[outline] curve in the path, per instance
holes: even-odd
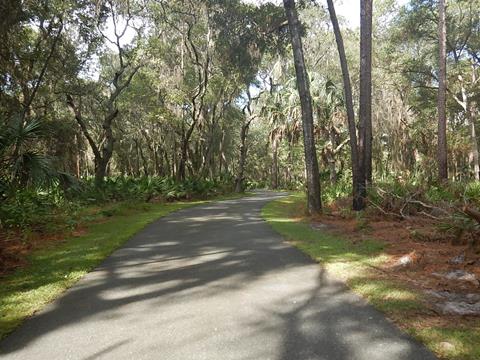
[[[219,202],[182,210],[163,218],[144,229],[76,285],[0,343],[0,358],[7,360],[101,359],[224,360],[305,360],[309,359],[368,360],[431,360],[436,359],[424,347],[399,331],[377,311],[346,289],[344,285],[328,277],[318,265],[285,242],[260,218],[260,211],[265,203],[281,195],[262,191],[253,197]]]

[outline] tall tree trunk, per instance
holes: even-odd
[[[78,123],[82,132],[91,148],[94,155],[95,163],[95,182],[96,186],[101,186],[106,175],[108,164],[112,156],[115,139],[113,135],[112,124],[113,120],[118,116],[118,109],[113,107],[113,100],[109,100],[109,112],[106,116],[102,125],[104,133],[104,141],[101,150],[94,140],[89,131],[79,108],[75,104],[72,97],[68,95],[67,98],[67,104]]]
[[[180,156],[177,174],[177,179],[181,181],[182,181],[186,179],[186,170],[188,159],[188,151],[190,140],[191,137],[196,124],[195,120],[189,127],[186,133],[184,133],[182,141],[181,140]]]
[[[471,161],[473,166],[474,178],[476,181],[480,180],[480,169],[479,150],[477,137],[476,126],[476,116],[477,112],[476,109],[476,105],[474,101],[472,101],[469,108],[468,112],[468,116],[470,124],[470,131],[472,147],[471,150]]]
[[[454,95],[454,98],[457,102],[462,108],[470,128],[470,134],[471,148],[469,156],[469,165],[473,168],[474,180],[480,180],[480,170],[479,155],[478,142],[476,132],[476,113],[477,115],[476,103],[474,100],[470,100],[465,87],[462,76],[459,76],[461,87],[461,100],[458,96]],[[476,79],[475,68],[472,68],[472,84],[476,84]],[[456,173],[453,180],[456,181]],[[458,159],[454,159],[456,164]]]
[[[240,193],[244,191],[244,173],[247,154],[247,147],[246,140],[248,133],[250,124],[253,119],[248,119],[242,126],[240,135],[241,141],[240,154],[239,163],[236,180],[235,181],[235,192]]]
[[[308,75],[305,65],[302,42],[300,34],[300,26],[294,0],[283,0],[285,10],[288,20],[296,74],[297,86],[301,103],[303,132],[305,163],[306,167],[307,193],[307,201],[308,213],[314,214],[322,212],[321,191],[317,157],[314,139],[312,102],[310,92]]]
[[[367,192],[367,187],[372,181],[372,82],[372,0],[361,0],[360,44],[360,89],[359,112],[359,183],[360,197],[366,200]]]
[[[108,161],[107,161],[103,158],[98,158],[100,159],[95,158],[95,179],[94,179],[96,187],[99,188],[103,185],[103,182],[106,176],[107,172]]]
[[[138,142],[135,138],[134,140],[135,146],[135,154],[136,154],[135,158],[136,162],[136,166],[135,177],[140,177],[140,154]]]
[[[342,72],[344,88],[345,100],[350,141],[350,149],[352,173],[353,204],[352,205],[353,209],[357,211],[365,208],[365,198],[361,196],[361,184],[359,174],[359,158],[354,109],[351,83],[346,55],[342,36],[335,10],[333,0],[327,0],[331,20],[336,40]]]
[[[439,18],[438,29],[439,51],[439,75],[438,79],[439,83],[438,94],[438,147],[437,151],[438,163],[438,174],[439,180],[444,181],[448,180],[447,142],[446,125],[447,122],[446,117],[446,40],[446,17],[445,0],[439,0]]]
[[[104,130],[105,138],[102,150],[102,155],[100,160],[98,163],[99,165],[96,170],[95,181],[98,187],[103,184],[105,176],[107,175],[107,168],[109,164],[113,154],[113,150],[114,144],[116,140],[113,135],[112,124],[113,120],[117,117],[119,111],[115,108],[112,108],[110,113],[107,115],[103,124]]]
[[[272,140],[272,172],[271,176],[272,182],[271,180],[272,189],[277,189],[278,187],[278,181],[279,177],[278,175],[279,171],[278,160],[278,140],[276,136],[274,136]]]
[[[160,161],[161,157],[159,157],[157,150],[158,149],[155,143],[152,144],[154,145],[151,145],[152,152],[154,160],[154,174],[155,176],[159,176],[161,172],[161,166]]]
[[[177,174],[177,179],[181,181],[185,180],[186,176],[186,164],[188,156],[188,140],[184,139],[181,143],[181,149],[179,162]]]
[[[225,131],[226,130],[222,129],[222,135],[220,140],[219,149],[219,175],[222,176],[222,171],[224,171],[223,164],[225,160],[224,148],[225,136]]]
[[[142,159],[143,172],[145,177],[148,177],[149,175],[148,166],[148,162],[143,151],[142,145],[140,141],[136,139],[135,140],[135,141],[137,144],[140,157],[141,161]],[[139,171],[140,173],[140,170]]]
[[[290,141],[289,141],[288,145],[288,149],[287,162],[285,169],[285,183],[288,188],[291,188],[292,182],[292,172],[291,168],[292,164],[292,145]]]
[[[82,149],[80,140],[80,136],[76,131],[75,133],[75,142],[76,146],[75,157],[75,170],[76,176],[79,180],[81,176],[81,157]]]

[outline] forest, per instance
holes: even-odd
[[[437,308],[382,308],[382,301],[401,291],[396,288],[388,294],[368,293],[365,283],[356,290],[350,272],[360,272],[351,268],[346,283],[386,313],[396,324],[424,343],[441,359],[478,359],[480,355],[480,133],[480,0],[360,0],[359,27],[352,26],[336,10],[343,1],[323,0],[244,1],[240,0],[1,0],[0,21],[0,286],[5,283],[5,292],[0,291],[0,309],[14,313],[9,296],[20,291],[19,272],[35,269],[34,255],[64,245],[66,239],[88,237],[90,227],[150,214],[150,220],[125,231],[125,239],[107,245],[85,266],[86,272],[145,225],[163,214],[164,205],[174,210],[213,199],[248,197],[260,189],[290,196],[263,209],[263,215],[293,218],[311,233],[326,233],[373,252],[367,239],[380,242],[387,260],[356,261],[373,269],[375,282],[393,280],[402,288],[420,288],[436,299]],[[0,320],[0,337],[11,331],[22,319],[40,308],[37,304]],[[319,255],[306,243],[299,248],[325,264],[340,254]],[[272,227],[290,239],[300,236],[278,224]],[[49,263],[52,274],[64,265]]]

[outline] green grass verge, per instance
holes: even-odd
[[[295,194],[285,198],[274,201],[266,205],[262,211],[262,216],[272,227],[294,245],[324,266],[331,274],[344,280],[351,289],[365,298],[373,305],[392,319],[403,329],[424,343],[441,358],[459,360],[480,360],[480,327],[478,321],[473,325],[449,324],[449,327],[433,326],[426,326],[422,321],[429,313],[421,294],[392,279],[386,279],[378,274],[373,268],[385,261],[388,257],[383,253],[384,245],[380,241],[366,240],[355,244],[338,236],[312,229],[308,221],[298,220],[299,211],[303,211],[304,195]],[[454,346],[445,346],[446,341]]]
[[[56,298],[67,289],[140,230],[153,221],[174,211],[207,202],[208,201],[194,201],[188,202],[160,203],[156,204],[144,203],[120,203],[106,206],[91,220],[101,220],[88,226],[87,234],[81,236],[68,238],[62,242],[58,242],[30,254],[28,258],[28,265],[0,279],[0,339],[6,336],[26,318]],[[246,194],[223,196],[213,199],[218,200],[237,198]]]

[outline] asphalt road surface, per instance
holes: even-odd
[[[26,322],[0,344],[0,359],[5,360],[107,359],[212,360],[312,360],[316,359],[365,360],[436,359],[423,346],[402,333],[381,314],[324,272],[321,267],[287,243],[261,219],[260,210],[269,201],[282,195],[260,191],[253,197],[207,204],[179,211],[161,219],[144,229],[57,300]]]

